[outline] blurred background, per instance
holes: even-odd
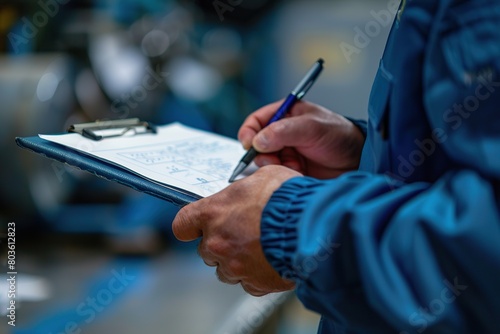
[[[17,290],[16,327],[7,326],[5,314],[7,302],[5,239],[2,243],[0,282],[0,332],[25,333],[257,333],[316,333],[318,316],[304,309],[292,295],[275,295],[259,299],[248,297],[240,287],[222,285],[196,255],[196,243],[180,244],[172,236],[169,226],[178,209],[167,203],[18,148],[13,141],[15,137],[64,132],[70,124],[105,119],[139,118],[159,124],[175,121],[235,138],[244,117],[261,106],[285,97],[316,59],[323,57],[327,68],[306,98],[349,117],[365,118],[370,88],[390,29],[391,1],[305,0],[177,0],[0,0],[0,146],[2,155],[0,171],[0,233],[5,233],[8,222],[16,222]]]

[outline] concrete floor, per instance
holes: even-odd
[[[96,237],[75,238],[68,236],[29,238],[18,245],[18,261],[16,327],[7,326],[6,321],[0,322],[0,333],[33,334],[87,333],[98,334],[112,333],[131,334],[170,333],[174,334],[247,333],[316,333],[318,316],[305,310],[293,295],[274,295],[263,298],[255,298],[248,295],[238,286],[231,286],[220,283],[215,277],[213,268],[206,267],[196,253],[195,244],[180,247],[170,246],[153,256],[118,256],[112,252]],[[5,303],[5,296],[1,295],[0,303]]]

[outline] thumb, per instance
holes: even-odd
[[[305,140],[309,139],[309,129],[302,124],[302,117],[288,117],[273,123],[261,130],[253,139],[253,146],[259,153],[271,153],[279,151],[286,147],[295,147],[303,145]]]
[[[197,211],[191,209],[191,205],[188,205],[180,210],[176,216],[172,224],[172,230],[175,236],[178,240],[186,242],[195,240],[203,235],[203,231],[202,230],[197,222],[196,213]]]

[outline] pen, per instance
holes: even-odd
[[[320,58],[312,67],[295,89],[291,92],[283,103],[268,123],[267,126],[272,123],[277,121],[284,117],[291,109],[295,103],[303,98],[320,74],[323,69],[324,60]],[[234,181],[238,175],[240,175],[254,159],[259,154],[252,146],[240,161],[229,180],[230,183]]]

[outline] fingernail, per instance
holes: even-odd
[[[261,150],[261,151],[267,149],[268,145],[269,147],[269,142],[267,136],[263,134],[256,136],[256,141],[255,143],[256,149]]]

